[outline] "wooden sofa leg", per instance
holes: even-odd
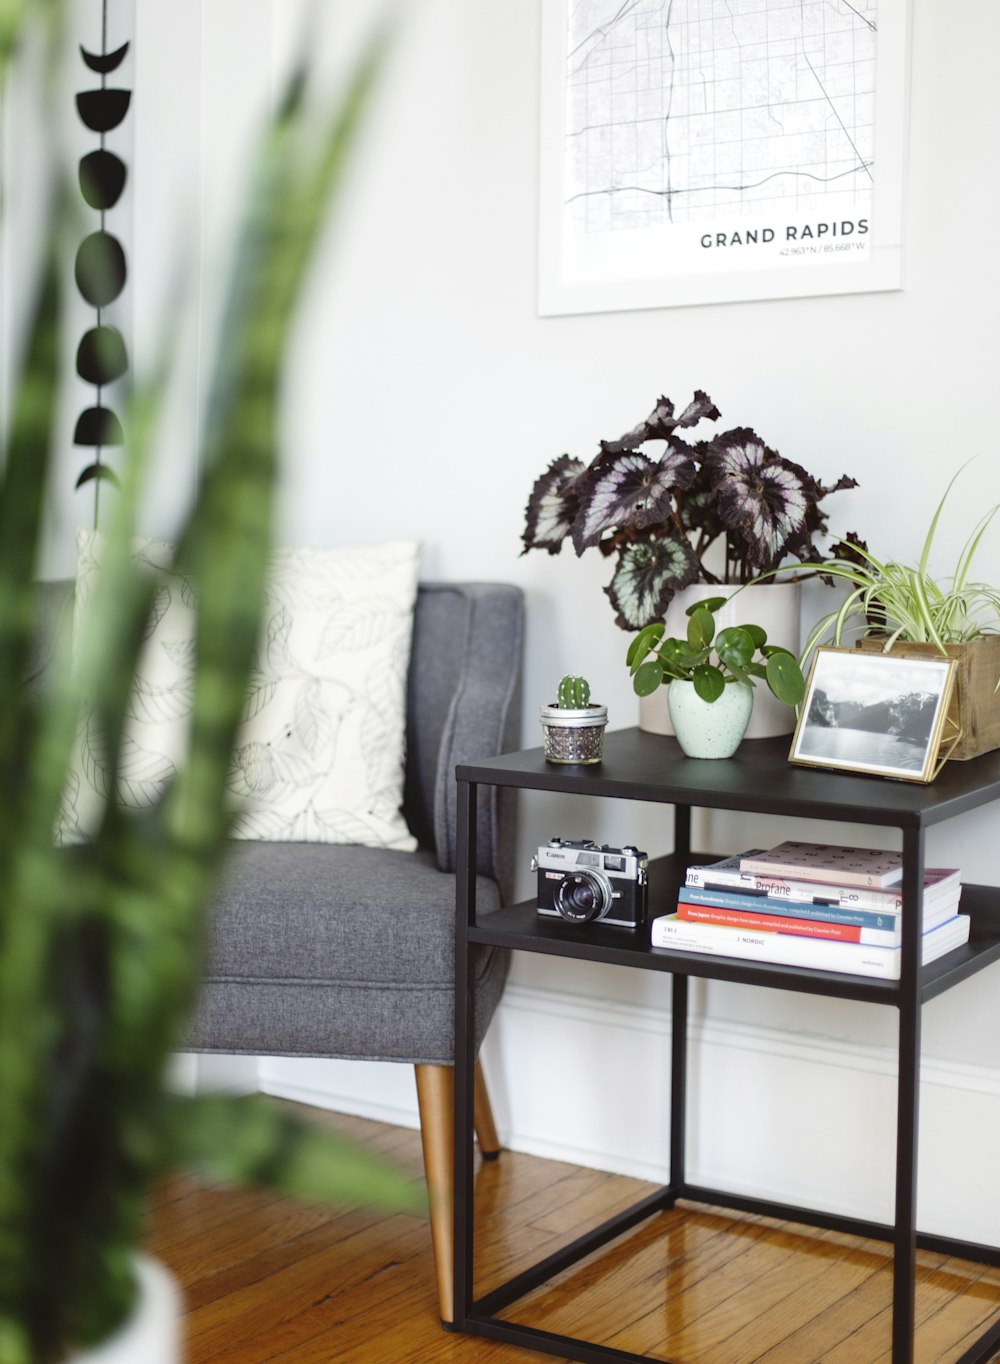
[[[418,1064],[414,1066],[426,1180],[428,1191],[431,1233],[441,1319],[446,1325],[454,1321],[453,1262],[454,1233],[453,1138],[454,1071],[451,1065]]]
[[[414,1066],[425,1172],[429,1200],[431,1233],[441,1320],[448,1325],[454,1318],[453,1274],[454,1218],[453,1154],[454,1068],[448,1065],[418,1064]],[[479,1060],[475,1066],[474,1104],[474,1126],[482,1155],[489,1160],[499,1156],[500,1145]]]
[[[480,1061],[476,1059],[474,1076],[474,1127],[481,1154],[486,1160],[496,1160],[500,1153],[500,1143],[496,1129],[491,1105]]]

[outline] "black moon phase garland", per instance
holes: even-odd
[[[123,430],[118,416],[102,402],[102,389],[128,371],[127,351],[121,331],[103,322],[103,310],[121,295],[126,279],[126,259],[120,240],[106,229],[106,214],[117,205],[125,185],[127,171],[124,162],[105,147],[105,134],[120,125],[129,110],[131,90],[107,87],[107,76],[118,68],[130,47],[127,42],[112,52],[107,52],[107,0],[102,0],[102,52],[88,52],[81,44],[80,53],[88,69],[100,76],[100,87],[76,94],[77,111],[85,126],[99,135],[99,148],[82,157],[79,164],[79,188],[86,203],[100,214],[99,228],[81,242],[75,259],[75,280],[82,297],[96,309],[95,325],[86,331],[79,344],[75,363],[79,377],[96,388],[95,404],[84,409],[78,417],[73,438],[76,445],[94,450],[94,457],[77,478],[76,489],[94,481],[96,499],[102,479],[117,485],[115,474],[102,460],[102,448],[123,444]]]

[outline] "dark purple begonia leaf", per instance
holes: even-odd
[[[676,419],[676,426],[682,428],[692,427],[702,419],[717,420],[721,414],[707,394],[700,390],[696,390],[691,403],[686,407],[680,417]]]
[[[720,414],[706,394],[697,389],[692,401],[678,419],[674,417],[673,401],[662,395],[648,418],[616,441],[600,441],[602,451],[607,454],[615,454],[635,449],[648,441],[656,439],[668,440],[677,427],[691,427],[703,418],[717,419]]]
[[[690,486],[685,492],[681,508],[681,524],[686,531],[705,536],[712,541],[726,529],[718,515],[715,491],[715,477],[705,465],[705,460],[711,448],[709,442],[699,442],[693,446],[687,447],[697,467],[696,475]],[[680,444],[676,436],[671,444]]]
[[[826,534],[828,522],[828,515],[819,505],[819,499],[838,491],[847,490],[858,486],[857,481],[846,475],[841,477],[836,484],[827,487],[811,479],[803,470],[799,470],[814,488],[816,500],[808,507],[804,531],[801,535],[791,537],[786,548],[786,553],[795,555],[801,561],[811,561],[826,556],[828,552],[817,549],[814,543],[814,536]],[[796,464],[793,468],[800,469]]]
[[[867,552],[869,548],[868,543],[855,532],[848,532],[846,536],[831,547],[822,557],[864,568],[868,567],[868,559],[858,550]],[[837,586],[838,580],[832,576],[819,573],[820,579],[830,586]]]
[[[801,541],[808,533],[808,513],[818,494],[818,487],[805,470],[770,450],[754,432],[747,428],[738,428],[719,437],[706,457],[706,467],[714,480],[720,518],[730,531],[739,535],[745,550],[744,556],[751,568],[758,572],[774,568],[792,542]]]
[[[558,553],[576,518],[579,510],[581,489],[580,476],[584,471],[584,466],[580,460],[563,455],[556,459],[535,483],[525,510],[525,529],[522,537],[524,545],[523,553],[532,548],[546,549],[550,554]]]
[[[697,581],[700,573],[700,564],[687,540],[677,535],[666,539],[631,544],[622,551],[611,584],[604,589],[617,613],[616,624],[623,629],[634,631],[662,618],[675,592]]]
[[[631,528],[637,530],[665,521],[672,509],[673,489],[688,487],[695,477],[697,467],[685,452],[668,448],[660,460],[655,461],[636,451],[627,451],[615,454],[603,453],[589,469],[578,515],[572,527],[572,535],[577,554],[597,544],[605,533],[613,529]]]

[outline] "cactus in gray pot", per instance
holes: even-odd
[[[590,685],[583,676],[566,675],[560,681],[557,692],[557,703],[560,708],[567,709],[585,709],[590,703]]]
[[[600,762],[603,752],[603,735],[607,720],[607,707],[591,702],[589,682],[581,676],[566,674],[558,684],[556,702],[542,707],[541,713],[545,758],[551,762],[585,763]]]

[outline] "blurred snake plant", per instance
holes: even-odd
[[[199,491],[178,541],[178,567],[200,584],[190,751],[161,802],[145,812],[127,811],[109,795],[94,839],[80,847],[54,849],[52,835],[69,765],[82,695],[96,705],[115,773],[132,679],[156,585],[136,575],[128,552],[157,403],[153,389],[134,398],[120,494],[110,518],[101,578],[78,657],[62,657],[53,686],[45,695],[24,685],[37,626],[35,576],[59,371],[60,233],[57,222],[11,407],[0,486],[0,1216],[0,1364],[48,1364],[111,1335],[135,1302],[134,1254],[141,1242],[149,1188],[164,1170],[181,1163],[229,1181],[256,1182],[314,1198],[414,1208],[423,1200],[408,1178],[329,1134],[301,1126],[263,1100],[174,1096],[163,1081],[169,1054],[179,1043],[199,978],[205,918],[228,828],[225,795],[231,748],[244,701],[270,544],[279,378],[290,322],[316,234],[327,217],[380,61],[380,39],[359,64],[321,139],[307,138],[300,80],[266,133],[239,246],[204,434]],[[0,0],[0,81],[7,70],[26,3]]]

